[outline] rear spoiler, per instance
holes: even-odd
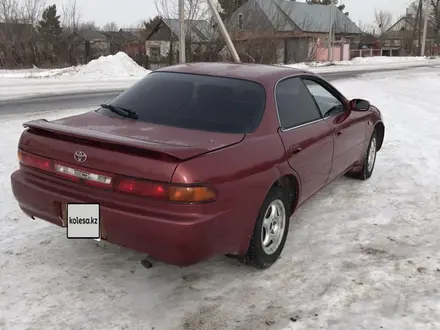
[[[184,160],[192,157],[196,154],[200,154],[208,152],[210,150],[204,148],[181,146],[170,145],[147,141],[143,141],[138,139],[111,134],[95,131],[63,125],[48,121],[45,119],[40,119],[23,123],[24,128],[34,129],[81,139],[86,139],[102,143],[106,143],[123,147],[129,147],[164,154],[172,158],[179,160]]]

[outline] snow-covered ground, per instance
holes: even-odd
[[[69,93],[95,92],[121,90],[126,89],[150,72],[137,64],[129,56],[121,52],[114,55],[104,56],[92,61],[85,65],[82,65],[60,69],[54,69],[50,70],[37,68],[25,70],[0,70],[0,100],[11,100],[29,97],[53,95],[61,95]]]
[[[95,80],[68,80],[40,79],[0,79],[0,101],[5,101],[16,100],[33,97],[61,95],[79,93],[98,92],[117,91],[126,89],[140,79],[138,78],[125,78],[119,79],[115,78],[111,79]]]
[[[240,265],[235,261],[222,257],[182,269],[158,263],[148,271],[139,264],[142,254],[100,242],[67,240],[64,230],[40,221],[32,221],[21,213],[11,193],[9,175],[17,167],[16,146],[22,122],[36,118],[52,119],[82,112],[86,109],[54,113],[0,117],[1,140],[0,187],[3,191],[0,208],[0,329],[146,329],[165,330],[182,329],[195,330],[274,329],[278,330],[321,329],[396,329],[403,330],[440,329],[440,198],[440,181],[437,176],[440,163],[440,105],[437,99],[440,82],[440,72],[432,69],[419,69],[406,72],[372,74],[365,78],[338,81],[334,84],[349,97],[367,98],[382,110],[387,128],[384,147],[378,155],[375,171],[371,179],[365,182],[342,178],[325,188],[294,214],[283,257],[271,268],[262,272]]]
[[[124,53],[120,52],[116,55],[98,58],[85,65],[51,70],[44,69],[12,70],[0,70],[0,100],[11,100],[38,96],[61,95],[68,93],[94,92],[123,90],[129,87],[150,72],[139,66]],[[367,70],[376,71],[390,69],[412,68],[429,65],[440,65],[440,59],[431,59],[424,57],[378,57],[356,58],[350,61],[334,62],[334,66],[324,62],[318,63],[299,63],[288,66],[308,70],[319,73],[363,71]]]
[[[82,80],[86,79],[95,80],[117,78],[121,79],[128,78],[140,78],[146,75],[149,71],[140,66],[135,62],[126,54],[122,52],[120,52],[114,55],[104,56],[91,61],[87,64],[58,69],[38,69],[40,68],[17,70],[0,70],[0,78],[18,79],[23,78],[40,78],[63,80],[73,80],[78,79]]]
[[[440,59],[436,57],[430,58],[429,57],[413,56],[392,57],[386,56],[375,56],[371,57],[356,57],[349,61],[336,61],[332,63],[328,62],[306,62],[293,64],[288,66],[307,69],[308,68],[312,70],[328,68],[330,66],[337,70],[350,70],[365,66],[374,67],[380,67],[388,65],[405,65],[409,66],[422,64],[428,61],[435,61]]]

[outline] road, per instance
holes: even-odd
[[[48,96],[36,97],[18,100],[4,101],[0,101],[0,115],[4,115],[48,111],[63,109],[86,108],[91,108],[96,107],[103,103],[106,103],[110,101],[123,91],[122,89],[105,92],[92,92],[78,93],[61,96]],[[354,78],[373,73],[384,73],[392,71],[402,71],[403,68],[390,68],[392,69],[381,70],[346,71],[323,73],[321,73],[321,76],[329,81],[334,81],[340,79]],[[440,65],[427,65],[422,67],[416,67],[403,69],[404,70],[417,70],[429,68],[434,68],[439,69]]]

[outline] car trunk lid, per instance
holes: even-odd
[[[238,143],[244,138],[244,134],[229,134],[199,131],[156,125],[124,118],[116,118],[103,115],[93,112],[83,114],[52,121],[42,119],[28,122],[22,125],[29,130],[24,132],[20,141],[20,148],[28,152],[68,164],[79,165],[83,168],[95,169],[116,174],[135,177],[164,182],[170,182],[175,169],[178,163],[200,155]],[[76,152],[84,153],[87,157],[85,161],[79,162],[74,156]]]

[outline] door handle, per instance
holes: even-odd
[[[342,131],[339,131],[335,133],[337,134],[335,135],[340,136],[342,133]]]
[[[290,149],[290,153],[294,155],[297,154],[302,151],[302,148],[300,147],[291,147]]]

